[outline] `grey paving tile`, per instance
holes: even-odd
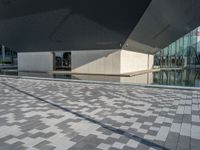
[[[165,147],[171,150],[176,150],[178,141],[179,139],[179,134],[177,133],[171,132],[169,133],[164,145]]]
[[[190,148],[192,150],[199,150],[200,148],[200,140],[195,139],[191,139]]]
[[[178,141],[177,150],[189,150],[190,148],[190,137],[184,136],[180,136]]]
[[[191,114],[184,114],[182,122],[185,123],[191,123],[192,122],[192,118]]]
[[[51,145],[47,145],[51,143],[48,141],[43,141],[38,144],[34,146],[36,148],[40,150],[53,150],[57,147],[55,147]]]
[[[192,125],[191,130],[191,138],[197,139],[200,140],[200,126]]]

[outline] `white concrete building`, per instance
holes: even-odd
[[[96,50],[88,51],[71,51],[71,72],[74,73],[97,74],[122,74],[140,71],[144,71],[152,69],[153,65],[153,55],[135,52],[127,50],[102,50],[94,51]],[[62,56],[63,52],[56,52],[56,54],[52,52],[39,52],[29,53],[25,52],[27,53],[18,53],[18,70],[21,71],[41,71],[45,72],[54,70],[55,66],[54,67],[55,64],[54,59],[55,61],[55,56]]]
[[[18,53],[18,70],[21,71],[31,71],[35,72],[33,71],[40,72],[46,72],[52,70],[53,70],[53,56],[52,52],[41,52],[37,53],[33,52],[30,52],[26,53]]]
[[[148,70],[152,68],[153,66],[153,55],[144,54],[126,50],[103,50],[101,51],[83,51],[85,52],[79,51],[73,51],[72,54],[72,72],[80,73],[103,74],[121,74],[139,71]]]

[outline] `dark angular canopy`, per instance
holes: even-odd
[[[198,11],[200,0],[117,0],[0,0],[0,43],[17,51],[43,51],[66,50],[89,50],[112,49],[120,49],[120,48],[147,53],[153,53],[157,50],[169,44],[184,34],[198,26],[200,22],[200,13]]]

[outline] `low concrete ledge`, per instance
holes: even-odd
[[[76,72],[64,71],[50,71],[47,73],[52,74],[68,75],[74,75],[72,74],[77,75],[89,75],[104,76],[111,76],[126,77],[130,77],[143,74],[147,73],[160,71],[160,69],[153,69],[149,70],[145,70],[133,72],[121,74],[109,74],[93,73],[80,73]]]
[[[67,75],[89,75],[104,76],[117,76],[126,77],[130,77],[130,75],[126,74],[108,74],[94,73],[80,73],[76,72],[64,71],[51,71],[47,72],[50,74],[54,74]]]
[[[157,72],[161,70],[159,69],[151,69],[149,70],[145,70],[133,72],[128,73],[126,74],[130,76],[129,77],[135,76],[139,75],[153,72]]]
[[[0,64],[0,69],[10,69],[17,68],[17,65],[4,65]]]
[[[184,68],[160,68],[160,70],[184,70]]]
[[[34,71],[24,70],[16,70],[16,72],[20,72],[31,73],[48,73],[48,71],[38,71],[36,70],[37,71],[32,70]]]

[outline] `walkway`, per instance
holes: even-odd
[[[73,150],[89,150],[93,149],[104,150],[117,150],[122,149],[127,150],[136,149],[140,150],[151,149],[161,149],[198,150],[200,146],[200,91],[179,90],[152,88],[148,88],[133,86],[93,84],[70,82],[49,81],[25,79],[15,79],[0,77],[0,150],[12,149],[16,150],[31,149],[49,150],[54,149],[62,150],[66,149]]]

